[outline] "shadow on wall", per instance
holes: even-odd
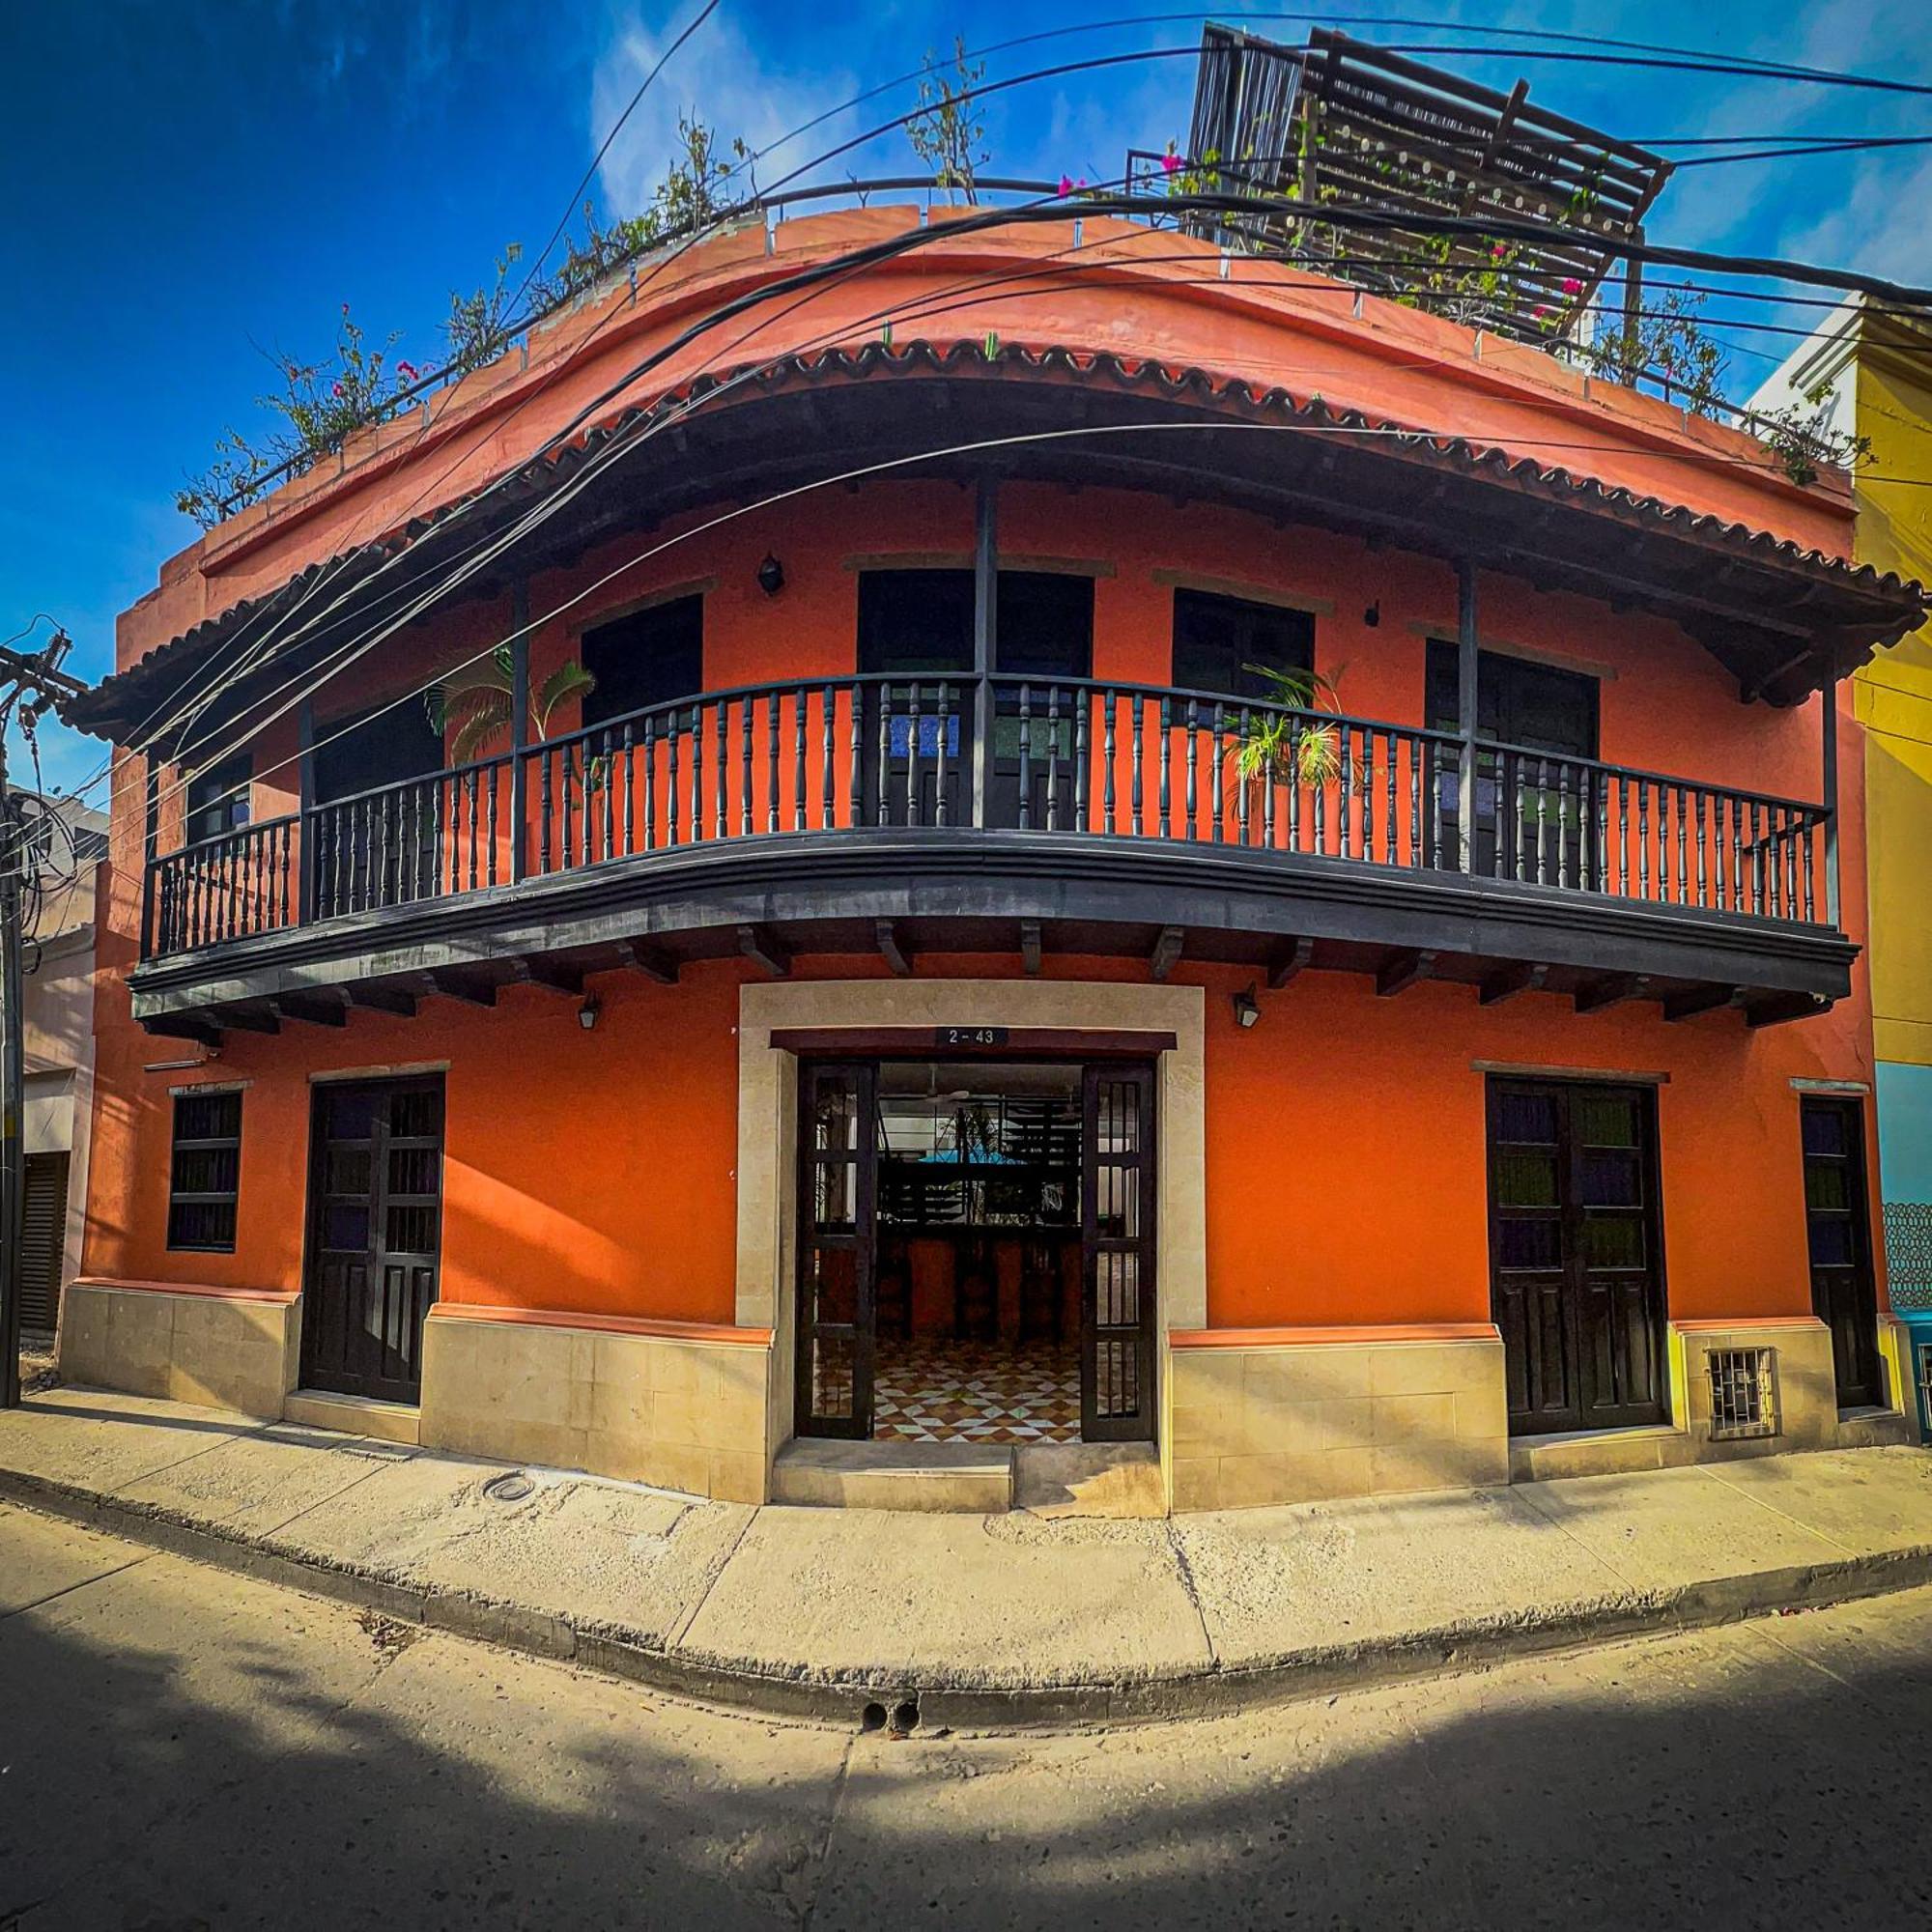
[[[1634,1647],[1528,1669],[1176,1728],[1046,1739],[886,1743],[729,1719],[660,1704],[628,1688],[355,1620],[342,1608],[242,1585],[210,1642],[210,1589],[166,1563],[4,1623],[0,1686],[9,1776],[0,1827],[0,1907],[33,1924],[354,1926],[411,1925],[1559,1925],[1924,1923],[1928,1887],[1911,1853],[1932,1828],[1927,1787],[1885,1748],[1932,1719],[1932,1662],[1911,1644],[1863,1650],[1851,1631],[1847,1687],[1758,1630],[1721,1633],[1669,1656]],[[118,1589],[139,1590],[149,1651],[128,1646],[100,1619]]]

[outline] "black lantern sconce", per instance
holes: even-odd
[[[1252,984],[1233,996],[1234,1014],[1238,1026],[1244,1030],[1253,1028],[1261,1017],[1256,986]]]
[[[775,554],[768,553],[757,568],[756,582],[767,597],[776,597],[785,584],[785,574],[781,564]]]

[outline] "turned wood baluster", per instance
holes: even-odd
[[[1185,777],[1184,781],[1185,838],[1192,841],[1198,838],[1198,808],[1197,744],[1199,729],[1198,700],[1191,697],[1187,700],[1185,729]]]

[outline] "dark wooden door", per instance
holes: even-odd
[[[315,1091],[312,1109],[310,1221],[301,1342],[301,1380],[305,1387],[403,1403],[420,1399],[422,1324],[438,1294],[443,1131],[443,1084],[435,1078],[321,1085]]]
[[[1082,1225],[1084,1253],[1081,1355],[1082,1434],[1086,1440],[1151,1440],[1154,1434],[1155,1160],[1152,1070],[1146,1065],[1092,1064],[1083,1068]]]
[[[1860,1102],[1852,1098],[1805,1097],[1801,1104],[1808,1251],[1814,1310],[1832,1333],[1838,1406],[1845,1408],[1887,1406],[1884,1367],[1878,1351],[1875,1282],[1871,1261],[1862,1122]]]
[[[871,1434],[874,1336],[874,1258],[877,1155],[876,1065],[858,1062],[806,1062],[800,1067],[797,1298],[794,1428],[799,1435],[866,1439]]]
[[[1522,1435],[1648,1425],[1665,1420],[1664,1301],[1653,1094],[1644,1088],[1591,1083],[1491,1079],[1489,1121],[1492,1311],[1504,1341],[1510,1430]]]

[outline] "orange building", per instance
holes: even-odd
[[[1020,220],[877,208],[734,231],[650,261],[481,371],[211,530],[122,621],[117,668],[81,721],[124,747],[101,901],[89,1242],[61,1340],[68,1377],[731,1497],[1000,1502],[1031,1456],[1179,1509],[1452,1486],[1907,1436],[1895,1340],[1873,1253],[1861,795],[1843,679],[1920,620],[1919,589],[1848,563],[1852,501],[1839,475],[1799,486],[1759,443],[1538,354],[1276,263],[1112,219]],[[466,666],[495,686],[433,725],[423,690]],[[499,732],[456,743],[468,703],[501,711]],[[575,665],[595,684],[548,707],[553,673]]]

